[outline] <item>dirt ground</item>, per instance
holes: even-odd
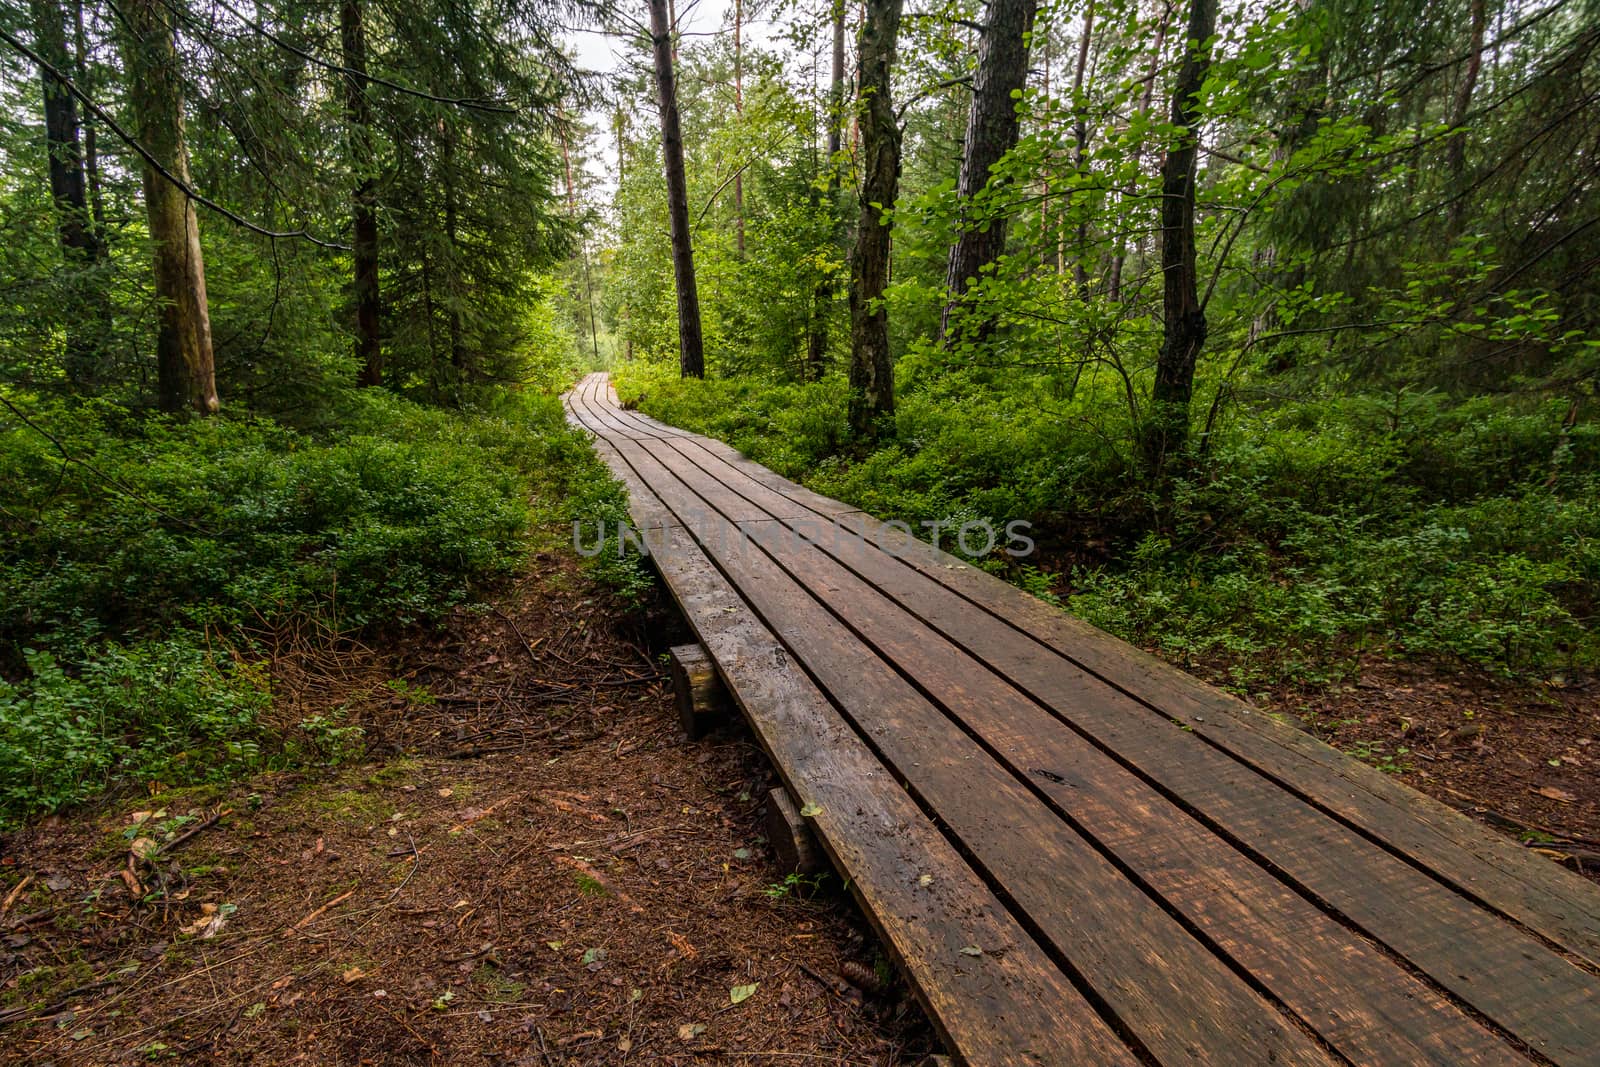
[[[815,887],[784,880],[761,839],[760,816],[771,771],[748,735],[734,725],[692,744],[682,735],[658,658],[677,624],[663,609],[627,616],[585,582],[567,559],[552,554],[490,612],[460,612],[442,635],[413,636],[388,653],[293,635],[274,667],[285,725],[321,714],[327,748],[360,744],[382,757],[316,774],[270,774],[226,788],[157,791],[40,823],[5,840],[0,865],[0,1061],[35,1063],[213,1062],[279,1064],[920,1063],[936,1044],[918,1008],[878,954],[874,937],[836,882]],[[365,737],[338,733],[358,722]]]
[[[915,1064],[938,1046],[916,1004],[882,958],[870,929],[835,880],[811,886],[776,871],[760,831],[763,798],[773,778],[763,755],[737,723],[690,743],[678,725],[659,655],[686,635],[666,604],[626,613],[583,578],[566,554],[548,553],[490,607],[459,611],[439,633],[401,635],[370,649],[311,631],[281,636],[273,664],[279,730],[302,732],[333,764],[326,772],[266,774],[244,783],[119,797],[0,839],[0,1062],[65,1065],[158,1062],[402,1064]],[[1278,690],[1260,701],[1269,709],[1591,878],[1600,869],[1600,684],[1589,678],[1533,687],[1444,668],[1371,662],[1355,683],[1321,691]]]
[[[1278,691],[1264,704],[1331,743],[1582,874],[1600,882],[1600,679],[1569,675],[1541,684],[1518,682],[1440,664],[1408,664],[1372,660],[1363,664],[1358,681],[1319,692]]]

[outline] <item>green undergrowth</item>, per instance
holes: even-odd
[[[74,803],[119,783],[156,780],[172,785],[212,781],[318,754],[267,734],[261,724],[272,690],[252,637],[308,615],[334,630],[353,633],[430,621],[516,572],[537,529],[557,530],[581,515],[621,516],[625,499],[581,435],[567,427],[555,397],[503,395],[468,413],[428,408],[376,391],[346,394],[307,431],[262,417],[229,414],[210,420],[174,420],[135,413],[105,402],[64,402],[12,389],[3,395],[14,409],[0,412],[0,813],[0,822]],[[624,593],[637,593],[643,580],[638,561],[607,554],[594,572]]]
[[[845,430],[845,382],[680,381],[666,369],[634,364],[623,371],[617,388],[625,402],[667,422],[725,439],[761,463],[884,518],[912,523],[1028,520],[1039,552],[1021,560],[994,554],[977,562],[1034,592],[1051,595],[1094,624],[1183,662],[1219,669],[1239,687],[1331,681],[1363,655],[1448,657],[1504,673],[1536,675],[1600,665],[1595,613],[1600,597],[1600,429],[1583,420],[1566,426],[1569,403],[1418,393],[1240,401],[1225,413],[1194,468],[1162,495],[1148,490],[1132,459],[1132,432],[1117,382],[1083,380],[1070,390],[1046,376],[999,381],[955,373],[902,382],[894,435],[870,451],[851,447]]]

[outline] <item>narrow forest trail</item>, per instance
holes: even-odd
[[[135,1062],[536,1064],[806,1062],[885,1065],[920,1062],[931,1036],[904,990],[878,989],[876,943],[845,899],[783,882],[763,845],[758,815],[771,773],[747,734],[733,729],[689,746],[649,642],[668,640],[677,624],[668,615],[626,613],[583,577],[571,552],[554,546],[487,612],[458,612],[444,632],[387,648],[299,649],[279,662],[280,716],[330,716],[347,707],[380,758],[314,774],[271,774],[235,784],[120,798],[38,823],[5,840],[4,862],[28,882],[5,899],[0,1062],[78,1064]],[[129,858],[142,838],[165,845],[151,861]],[[123,871],[138,879],[149,900],[132,900]]]

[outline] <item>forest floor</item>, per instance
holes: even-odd
[[[1356,682],[1313,691],[1279,689],[1263,704],[1339,748],[1592,879],[1600,882],[1600,679],[1576,674],[1545,683],[1509,680],[1467,668],[1369,659],[1363,662]]]
[[[548,552],[488,611],[459,611],[440,633],[410,635],[378,650],[291,635],[273,667],[279,714],[287,727],[311,717],[363,726],[367,759],[313,774],[268,774],[234,785],[122,798],[37,823],[3,841],[0,888],[0,1061],[69,1064],[133,1062],[557,1064],[654,1063],[917,1064],[936,1045],[919,1009],[879,956],[874,936],[835,879],[814,887],[784,881],[762,841],[759,816],[772,778],[766,759],[741,725],[692,743],[683,736],[658,654],[684,635],[664,604],[627,613],[581,575],[567,552]]]
[[[780,876],[761,838],[759,816],[772,773],[759,748],[739,724],[692,743],[682,735],[658,657],[685,634],[667,603],[626,612],[580,573],[569,553],[549,551],[485,610],[461,610],[438,632],[408,634],[375,649],[306,634],[285,635],[273,669],[281,728],[318,720],[329,751],[360,744],[365,756],[318,773],[270,773],[239,784],[125,797],[38,822],[2,841],[0,878],[0,1061],[71,1064],[131,1062],[589,1064],[621,1063],[914,1064],[936,1045],[918,1007],[881,957],[870,929],[836,882],[810,888]],[[1277,689],[1264,703],[1327,740],[1593,878],[1600,861],[1600,684],[1589,678],[1536,688],[1451,669],[1371,661],[1353,684],[1315,690]]]

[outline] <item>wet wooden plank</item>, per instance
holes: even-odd
[[[1324,1051],[1119,870],[883,661],[863,653],[855,636],[755,546],[782,538],[775,523],[760,523],[733,550],[717,555],[719,566],[848,716],[898,778],[951,829],[963,848],[1042,933],[1066,966],[1072,968],[1140,1042],[1162,1061],[1226,1064],[1241,1062],[1332,1063]],[[673,511],[734,504],[731,498],[704,500],[671,475],[640,442],[618,443],[619,451]]]
[[[1048,856],[1061,886],[1094,886],[1092,898],[1139,917],[1139,899],[1158,901],[1181,935],[1141,943],[1203,976],[1220,961],[1245,984],[1243,1003],[1287,1008],[1245,1034],[1280,1060],[1315,1062],[1324,1052],[1295,1027],[1272,1031],[1270,1019],[1295,1020],[1356,1063],[1524,1063],[1516,1049],[1452,1003],[1468,1004],[1557,1064],[1599,1063],[1595,976],[1496,914],[1496,908],[1564,945],[1600,924],[1587,884],[1490,836],[1448,808],[1394,829],[1400,839],[1421,840],[1425,862],[1370,827],[1403,820],[1415,795],[1334,751],[1305,750],[1296,732],[900,532],[776,477],[731,449],[617,409],[604,379],[590,379],[568,401],[576,419],[611,442],[607,457],[682,525],[671,536],[703,545],[796,653],[866,743],[948,832],[1092,1002],[1159,1062],[1209,1061],[1217,1034],[1186,1015],[1238,1017],[1238,1006],[1193,1007],[1179,1020],[1115,988],[1118,974],[1150,980],[1135,959],[1095,953],[1081,928],[1068,929],[1061,903],[1031,881],[1014,855]],[[834,521],[860,538],[815,546],[794,535]],[[984,823],[970,784],[975,775],[992,807],[1017,816],[1009,829]],[[1106,882],[1095,864],[1109,862],[1117,877]],[[1136,919],[1136,940],[1157,927]],[[1375,946],[1350,927],[1377,931]],[[1252,738],[1228,747],[1217,736]],[[1132,662],[1132,683],[1116,673]],[[1418,965],[1433,983],[1406,971]]]
[[[1600,888],[1522,848],[1446,806],[1155,658],[969,565],[869,516],[842,516],[839,522],[960,595],[975,612],[990,613],[1146,707],[1158,709],[1230,754],[1351,823],[1391,848],[1593,965],[1600,966]]]
[[[923,1001],[945,1041],[969,1063],[1100,1064],[1130,1067],[1137,1062],[1127,1047],[1016,921],[887,771],[681,528],[672,529],[667,549],[655,557],[664,578],[793,795],[801,803],[824,846]],[[1004,946],[1005,952],[974,957],[962,950],[973,945]]]

